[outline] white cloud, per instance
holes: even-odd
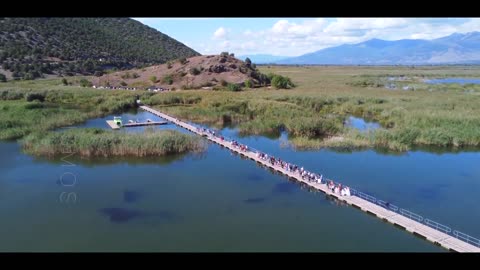
[[[251,37],[255,35],[254,32],[248,29],[244,31],[243,34],[244,36],[248,38],[249,37]]]
[[[305,21],[301,24],[291,23],[287,20],[280,20],[276,23],[275,23],[271,29],[269,29],[269,33],[275,36],[286,36],[290,38],[302,38],[315,33],[321,32],[327,22],[323,19],[316,19],[312,20]]]
[[[220,44],[220,47],[223,49],[228,49],[230,46],[230,42],[226,40],[224,41]]]
[[[156,18],[146,17],[148,18],[131,18],[138,21],[139,21],[143,23],[154,22],[159,21],[178,20],[188,21],[193,20],[210,20],[219,19],[217,18],[213,18],[195,17],[190,17],[192,18],[184,17],[186,18],[174,17]]]
[[[257,48],[256,42],[252,41],[247,41],[249,42],[245,42],[240,45],[240,48],[244,50],[252,50]]]
[[[328,19],[317,18],[319,19],[306,19],[302,21],[294,20],[280,19],[267,28],[261,29],[236,29],[237,33],[220,26],[213,34],[213,39],[223,41],[211,43],[199,50],[201,52],[218,52],[229,50],[237,55],[254,54],[262,53],[289,56],[295,56],[319,50],[324,48],[346,44],[352,44],[362,42],[374,38],[389,40],[408,39],[433,39],[449,35],[456,32],[461,33],[480,31],[480,18],[360,18],[350,18]]]
[[[227,39],[227,31],[224,27],[220,27],[214,32],[213,37],[215,39]]]

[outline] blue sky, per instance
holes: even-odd
[[[295,56],[338,45],[356,43],[375,38],[390,40],[408,39],[431,39],[449,35],[456,32],[463,33],[480,31],[480,18],[133,18],[181,42],[203,54],[218,54],[223,51],[233,52],[237,55],[254,54],[268,54],[286,56]]]

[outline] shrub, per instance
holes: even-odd
[[[85,87],[92,87],[92,83],[86,79],[84,78],[83,77],[80,81],[80,86]]]
[[[152,76],[148,79],[151,81],[153,82],[151,83],[156,83],[157,81],[157,77],[156,76]]]
[[[25,80],[33,80],[35,78],[32,73],[28,72],[27,74],[26,72],[23,78]]]
[[[173,79],[171,74],[164,76],[162,80],[163,83],[166,83],[170,85],[173,83]]]
[[[124,73],[126,74],[121,75],[121,78],[124,79],[129,79],[131,77],[129,72]]]
[[[278,89],[286,89],[293,88],[295,85],[291,82],[290,78],[279,75],[274,75],[271,81],[272,86],[273,86]]]
[[[248,78],[245,82],[245,87],[249,88],[253,88],[253,82],[249,79]]]
[[[0,82],[6,82],[6,76],[4,74],[0,73]]]
[[[229,83],[227,86],[228,90],[236,92],[237,91],[241,91],[242,89],[240,85],[236,84]]]
[[[182,58],[180,58],[179,61],[182,65],[186,64],[188,62],[186,58],[184,57]]]
[[[26,95],[26,100],[29,102],[33,102],[31,101],[37,100],[41,102],[44,102],[45,98],[45,95],[40,93],[30,93]]]
[[[123,81],[119,84],[122,86],[127,86],[127,83]]]
[[[68,85],[68,82],[66,78],[63,78],[62,81],[63,85]]]
[[[103,75],[105,73],[102,71],[95,71],[94,76],[99,77]]]
[[[220,82],[221,86],[225,86],[224,87],[228,85],[228,84],[225,80],[221,79]]]
[[[192,67],[194,68],[190,68],[189,72],[191,73],[189,74],[196,75],[200,74],[201,70],[196,67]]]

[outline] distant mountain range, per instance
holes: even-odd
[[[259,64],[263,64],[274,63],[281,60],[289,58],[289,56],[280,56],[265,54],[253,54],[251,55],[247,55],[237,56],[238,59],[244,60],[248,57],[253,63]]]
[[[374,39],[356,44],[348,44],[324,49],[296,57],[292,57],[273,61],[277,64],[322,64],[355,65],[404,65],[437,64],[480,64],[480,32],[472,32],[464,34],[455,33],[448,36],[431,40],[413,39],[406,39],[394,41],[389,41],[378,39]]]

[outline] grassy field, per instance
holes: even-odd
[[[119,156],[161,156],[171,154],[190,152],[198,152],[204,150],[206,146],[203,140],[196,136],[191,136],[172,130],[164,130],[156,132],[147,132],[136,134],[92,128],[88,129],[72,129],[62,132],[34,133],[27,136],[22,140],[23,148],[26,152],[35,155],[54,157],[68,153],[77,153],[81,156],[86,157],[100,156],[104,157]]]
[[[140,95],[143,102],[180,118],[202,123],[208,123],[220,128],[226,125],[236,125],[242,134],[278,134],[283,130],[288,131],[290,144],[301,149],[329,147],[349,149],[374,147],[402,151],[418,146],[465,147],[480,147],[480,85],[430,85],[423,82],[426,78],[469,77],[480,76],[480,67],[469,66],[433,67],[387,67],[321,66],[313,67],[261,66],[260,71],[267,74],[272,73],[290,77],[297,87],[289,90],[278,90],[271,88],[248,89],[239,92],[200,90],[185,90],[155,94],[143,91],[132,92],[121,90],[100,90],[63,85],[60,79],[9,82],[0,84],[0,139],[12,139],[21,138],[32,133],[40,133],[59,127],[80,123],[87,119],[124,111],[134,106],[135,95]],[[382,128],[367,132],[360,132],[344,124],[349,115],[379,122]],[[67,78],[75,85],[81,78]],[[394,83],[397,89],[386,89]]]
[[[337,67],[333,66],[321,67],[307,67],[265,66],[260,68],[263,73],[274,73],[290,77],[297,87],[289,90],[255,89],[237,92],[193,90],[157,94],[143,101],[180,118],[219,126],[236,124],[242,134],[254,134],[277,133],[283,130],[288,131],[291,144],[296,147],[307,149],[329,147],[352,149],[366,147],[376,147],[402,151],[407,150],[414,146],[423,146],[428,145],[458,147],[480,146],[480,87],[475,85],[427,85],[422,80],[427,78],[470,77],[480,76],[480,67]],[[345,119],[350,115],[378,121],[383,127],[367,133],[363,133],[344,125]],[[390,83],[395,83],[398,89],[392,90],[384,86]],[[390,81],[389,77],[403,79]],[[409,86],[408,90],[403,90],[403,86]]]

